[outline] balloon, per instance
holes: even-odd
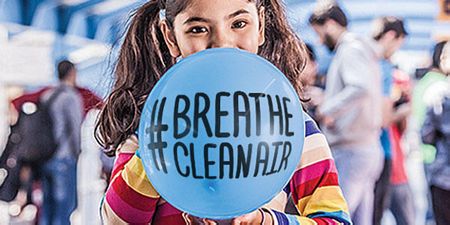
[[[142,114],[139,127],[139,150],[148,178],[161,197],[178,209],[198,217],[216,219],[228,219],[251,212],[268,202],[286,186],[300,161],[304,138],[304,117],[300,100],[287,78],[271,63],[257,55],[236,49],[210,49],[192,55],[180,61],[165,73],[155,86],[147,98]]]

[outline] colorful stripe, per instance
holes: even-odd
[[[302,217],[296,216],[296,218],[299,224],[304,225],[316,225],[318,224],[317,221],[316,221],[313,219],[311,219],[307,217]]]
[[[313,218],[312,220],[318,225],[329,225],[340,224],[339,222],[329,218]]]
[[[308,216],[308,217],[313,219],[326,218],[332,219],[341,223],[343,223],[346,225],[350,225],[351,223],[351,219],[348,213],[341,211],[337,211],[335,212],[317,212]]]
[[[338,178],[337,174],[331,173],[323,177],[320,177],[309,181],[302,184],[298,184],[296,188],[297,192],[300,196],[308,196],[313,194],[317,188],[321,187],[330,186],[337,186],[338,184]]]
[[[293,181],[298,184],[304,183],[310,180],[318,178],[323,176],[325,172],[328,173],[337,173],[337,170],[332,159],[326,159],[321,161],[303,168],[300,173],[295,173],[295,178],[297,179]]]
[[[334,212],[343,211],[348,212],[347,206],[341,190],[338,186],[326,186],[324,187],[320,187],[316,189],[312,195],[301,198],[297,203],[297,207],[303,212],[303,215],[308,215],[313,214],[317,212]]]
[[[283,189],[284,192],[289,195],[291,193],[290,186],[288,183]]]
[[[118,172],[122,171],[126,163],[132,158],[134,154],[132,153],[119,153],[116,158],[112,172],[112,177],[115,177]]]
[[[115,193],[124,201],[129,205],[133,205],[134,208],[144,211],[151,211],[152,206],[156,205],[158,198],[150,198],[143,195],[135,191],[124,181],[122,176],[117,177],[117,181],[113,183],[111,187],[113,188]],[[108,203],[112,204],[112,201]]]
[[[301,169],[317,163],[326,159],[331,159],[332,157],[331,151],[327,148],[321,147],[307,151],[305,151],[302,155],[301,161],[299,166],[297,166]]]
[[[101,217],[104,225],[105,224],[126,224],[126,222],[120,218],[120,217],[115,214],[114,210],[112,210],[108,203],[105,201],[104,200],[102,205],[101,212]]]
[[[110,188],[107,193],[106,196],[106,200],[111,209],[114,211],[117,216],[128,223],[149,223],[153,215],[155,208],[150,208],[151,211],[143,211],[138,209],[133,205],[129,205],[127,202],[123,201],[115,191],[114,188]]]
[[[149,197],[155,198],[159,198],[159,195],[150,182],[147,177],[141,159],[136,156],[134,156],[128,163],[125,167],[125,169],[122,174],[123,178],[127,184],[134,190],[142,195]]]
[[[156,213],[154,218],[154,222],[152,222],[152,225],[174,225],[183,225],[187,224],[181,214],[182,213],[176,214],[178,215],[173,215],[162,217],[157,213]]]
[[[315,149],[322,148],[329,149],[325,136],[322,134],[315,134],[305,137],[304,145],[303,149],[303,153],[310,151],[314,151]]]
[[[280,225],[300,225],[300,224],[296,216],[288,215],[284,213],[275,210],[271,210],[274,216],[275,221],[275,225],[277,224]]]
[[[317,126],[315,122],[311,120],[307,121],[306,120],[305,127],[305,137],[318,133],[321,133]]]
[[[167,203],[158,206],[158,211],[159,216],[163,217],[176,215],[180,215],[182,213],[181,211],[177,209],[173,206],[166,202]]]

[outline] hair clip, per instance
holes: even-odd
[[[159,16],[160,20],[164,20],[166,17],[166,10],[165,9],[161,9],[159,13]]]

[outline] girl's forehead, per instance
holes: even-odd
[[[189,4],[187,5],[185,9],[176,16],[188,17],[195,16],[206,18],[214,19],[218,19],[225,18],[240,10],[244,10],[250,13],[252,12],[256,12],[256,6],[254,0],[190,0]]]

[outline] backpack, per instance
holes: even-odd
[[[0,200],[8,202],[13,200],[17,195],[19,189],[22,185],[20,178],[22,167],[28,165],[35,168],[52,157],[58,147],[53,132],[53,122],[50,113],[50,106],[63,89],[56,89],[51,95],[47,102],[37,102],[35,111],[31,111],[20,109],[18,119],[16,123],[10,127],[10,131],[5,148],[0,157]]]
[[[50,108],[52,104],[62,90],[61,88],[56,88],[47,101],[39,101],[36,105],[34,112],[21,109],[19,113],[17,124],[17,133],[21,141],[17,144],[16,148],[19,153],[19,157],[22,162],[33,166],[37,166],[49,160],[54,154],[58,146],[54,136],[53,127],[53,121],[50,112]]]
[[[16,147],[19,140],[17,134],[17,125],[12,125],[10,128],[11,132],[7,140],[6,146],[0,157],[0,200],[8,202],[12,201],[16,196],[21,185],[20,177],[20,173],[22,165],[20,161],[18,156],[18,152]]]

